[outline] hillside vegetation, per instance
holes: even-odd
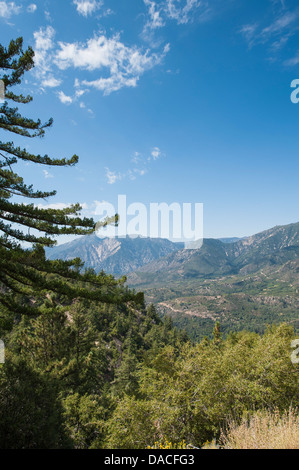
[[[148,302],[153,302],[162,316],[170,314],[175,325],[186,330],[195,341],[201,339],[206,335],[211,336],[215,321],[220,321],[224,332],[246,329],[257,332],[265,332],[266,325],[285,322],[291,325],[299,332],[299,243],[298,238],[299,224],[292,224],[288,226],[277,227],[249,238],[240,240],[234,243],[224,243],[214,240],[206,240],[201,250],[179,251],[146,266],[137,272],[128,275],[128,284],[145,292],[145,297]]]
[[[108,448],[141,449],[166,441],[177,447],[182,442],[198,448],[214,440],[218,443],[223,429],[234,419],[234,426],[242,426],[242,418],[251,416],[259,410],[267,410],[282,414],[291,407],[299,407],[299,367],[291,361],[291,342],[295,337],[293,327],[285,325],[270,328],[262,335],[248,332],[230,333],[225,340],[217,323],[212,338],[193,345],[184,334],[175,329],[169,319],[160,320],[153,306],[136,308],[132,303],[118,307],[95,304],[74,303],[68,306],[60,299],[49,298],[39,306],[44,312],[31,320],[27,317],[17,319],[9,332],[3,323],[1,333],[6,329],[6,363],[0,366],[0,448]]]

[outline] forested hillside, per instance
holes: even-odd
[[[218,440],[222,430],[233,417],[238,423],[244,415],[251,416],[258,410],[286,410],[299,405],[298,385],[299,375],[298,365],[291,362],[291,342],[295,337],[291,327],[284,325],[270,329],[262,336],[252,333],[230,333],[226,340],[221,339],[221,330],[216,326],[212,340],[205,339],[198,344],[192,344],[185,335],[173,328],[169,319],[161,321],[152,306],[136,308],[131,304],[115,307],[96,304],[87,305],[76,302],[62,306],[61,299],[50,297],[39,305],[43,313],[36,318],[20,317],[12,330],[6,333],[7,356],[5,365],[0,367],[0,448],[143,448],[168,441],[177,446],[183,441],[198,448],[207,441]]]
[[[133,394],[138,385],[138,369],[143,361],[152,361],[156,355],[165,345],[173,347],[177,351],[186,343],[187,337],[172,327],[170,321],[161,322],[153,307],[145,308],[141,303],[138,308],[134,303],[121,304],[117,306],[94,303],[74,302],[68,305],[65,299],[44,293],[47,299],[38,301],[41,314],[33,318],[25,316],[2,318],[0,326],[0,334],[6,344],[6,362],[0,368],[0,448],[39,448],[74,447],[83,448],[103,446],[107,436],[108,419],[111,418],[120,396]]]

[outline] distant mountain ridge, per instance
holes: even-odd
[[[93,268],[97,272],[104,271],[117,277],[127,275],[127,286],[144,292],[146,302],[154,304],[161,316],[170,316],[177,327],[186,329],[191,338],[198,340],[206,335],[211,335],[216,321],[220,321],[223,331],[248,329],[252,331],[263,332],[267,324],[286,322],[294,327],[299,335],[299,322],[298,317],[299,299],[299,223],[277,226],[252,236],[240,239],[204,239],[201,249],[187,250],[183,244],[177,244],[165,239],[134,238],[116,239],[100,239],[95,234],[79,238],[69,243],[45,250],[49,259],[72,259],[79,256],[87,268]]]
[[[207,239],[200,250],[180,250],[161,259],[152,262],[127,276],[127,285],[145,293],[145,302],[154,304],[162,317],[170,316],[175,326],[186,330],[192,339],[197,341],[207,336],[211,337],[216,320],[220,322],[224,334],[232,330],[237,331],[244,329],[262,333],[268,324],[278,324],[284,322],[294,327],[299,335],[299,223],[283,226],[278,226],[255,235],[238,240],[233,243],[224,243],[219,240]]]
[[[129,237],[123,238],[99,238],[94,234],[81,237],[68,243],[51,248],[46,249],[46,256],[51,260],[55,259],[70,260],[79,257],[84,263],[84,267],[88,268],[92,268],[97,272],[104,271],[115,276],[121,276],[136,270],[142,266],[167,255],[184,247],[184,243],[174,243],[166,239],[154,239],[139,237],[133,238]]]
[[[198,250],[178,250],[161,259],[154,260],[128,276],[128,285],[146,285],[153,282],[165,284],[177,280],[192,278],[208,278],[241,273],[245,274],[256,271],[264,267],[277,264],[281,265],[289,261],[299,259],[299,223],[283,226],[278,226],[249,237],[243,238],[231,243],[227,243],[214,239],[204,239],[202,248]]]
[[[242,273],[249,273],[269,265],[281,264],[299,258],[299,223],[282,226],[278,226],[249,237],[242,238],[204,239],[203,245],[200,249],[192,250],[184,250],[184,243],[175,243],[165,239],[155,239],[139,237],[114,238],[107,238],[101,239],[94,234],[82,237],[65,244],[54,247],[46,250],[46,254],[49,259],[59,259],[68,260],[78,257],[84,262],[86,268],[92,268],[97,272],[103,271],[116,276],[128,275],[129,285],[146,284],[153,281],[165,283],[177,279],[201,278]]]

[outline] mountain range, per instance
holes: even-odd
[[[127,275],[129,284],[139,286],[153,282],[165,284],[170,281],[194,278],[208,278],[239,273],[244,274],[254,272],[265,266],[280,264],[299,258],[299,223],[275,227],[252,236],[243,238],[215,239],[204,239],[202,247],[198,249],[184,249],[184,244],[172,242],[166,239],[137,237],[115,238],[100,238],[93,234],[81,237],[65,244],[46,249],[46,254],[49,259],[59,259],[68,260],[78,257],[83,261],[86,268],[92,268],[97,272],[103,271],[116,276]]]
[[[80,237],[68,243],[46,249],[46,254],[48,258],[52,260],[56,259],[69,260],[79,257],[84,263],[84,268],[93,268],[97,273],[104,271],[117,277],[125,275],[136,270],[144,265],[166,256],[184,247],[184,243],[174,243],[166,239],[155,239],[139,237],[113,238],[100,238],[95,234]]]
[[[163,239],[138,238],[112,239],[101,239],[94,235],[84,236],[69,243],[46,250],[47,256],[51,259],[69,259],[80,257],[87,268],[92,267],[98,272],[103,270],[118,277],[126,274],[128,286],[144,293],[146,301],[155,305],[161,316],[170,316],[177,327],[186,329],[191,338],[198,340],[205,336],[210,336],[216,321],[220,321],[224,333],[234,330],[247,329],[258,332],[263,332],[268,324],[285,322],[291,324],[299,333],[299,223],[278,226],[249,237],[228,239],[204,239],[201,249],[186,250],[182,244]]]
[[[208,278],[226,275],[252,273],[266,266],[279,265],[299,258],[299,223],[282,226],[278,226],[249,237],[243,238],[233,242],[213,239],[204,239],[202,247],[198,250],[178,250],[164,257],[147,264],[128,276],[128,284],[140,286],[155,282],[161,284],[183,279],[198,278]]]

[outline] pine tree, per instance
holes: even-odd
[[[5,311],[11,312],[32,313],[32,301],[37,293],[54,291],[72,298],[85,297],[112,303],[134,298],[133,294],[123,288],[123,283],[103,274],[97,276],[89,271],[83,274],[79,271],[82,265],[79,259],[68,261],[48,261],[45,256],[44,247],[56,244],[55,236],[69,234],[81,235],[93,233],[95,223],[92,219],[80,217],[81,206],[77,203],[63,210],[39,208],[29,201],[43,199],[56,195],[56,191],[48,192],[33,189],[33,185],[27,185],[22,178],[13,168],[20,161],[53,166],[74,166],[78,160],[77,154],[69,159],[31,154],[25,149],[15,146],[13,142],[4,142],[0,139],[0,304]],[[0,44],[0,78],[4,84],[5,94],[5,101],[0,107],[0,123],[1,139],[5,131],[25,138],[44,137],[46,129],[52,126],[53,120],[42,123],[40,119],[35,120],[22,116],[16,107],[10,107],[8,102],[25,104],[32,101],[32,97],[14,94],[9,88],[20,84],[23,74],[34,67],[34,52],[30,46],[23,52],[23,39],[19,38],[11,41],[7,49]],[[104,225],[117,222],[117,218],[105,220]],[[19,202],[19,198],[24,198],[24,203]],[[30,247],[25,249],[24,244]]]

